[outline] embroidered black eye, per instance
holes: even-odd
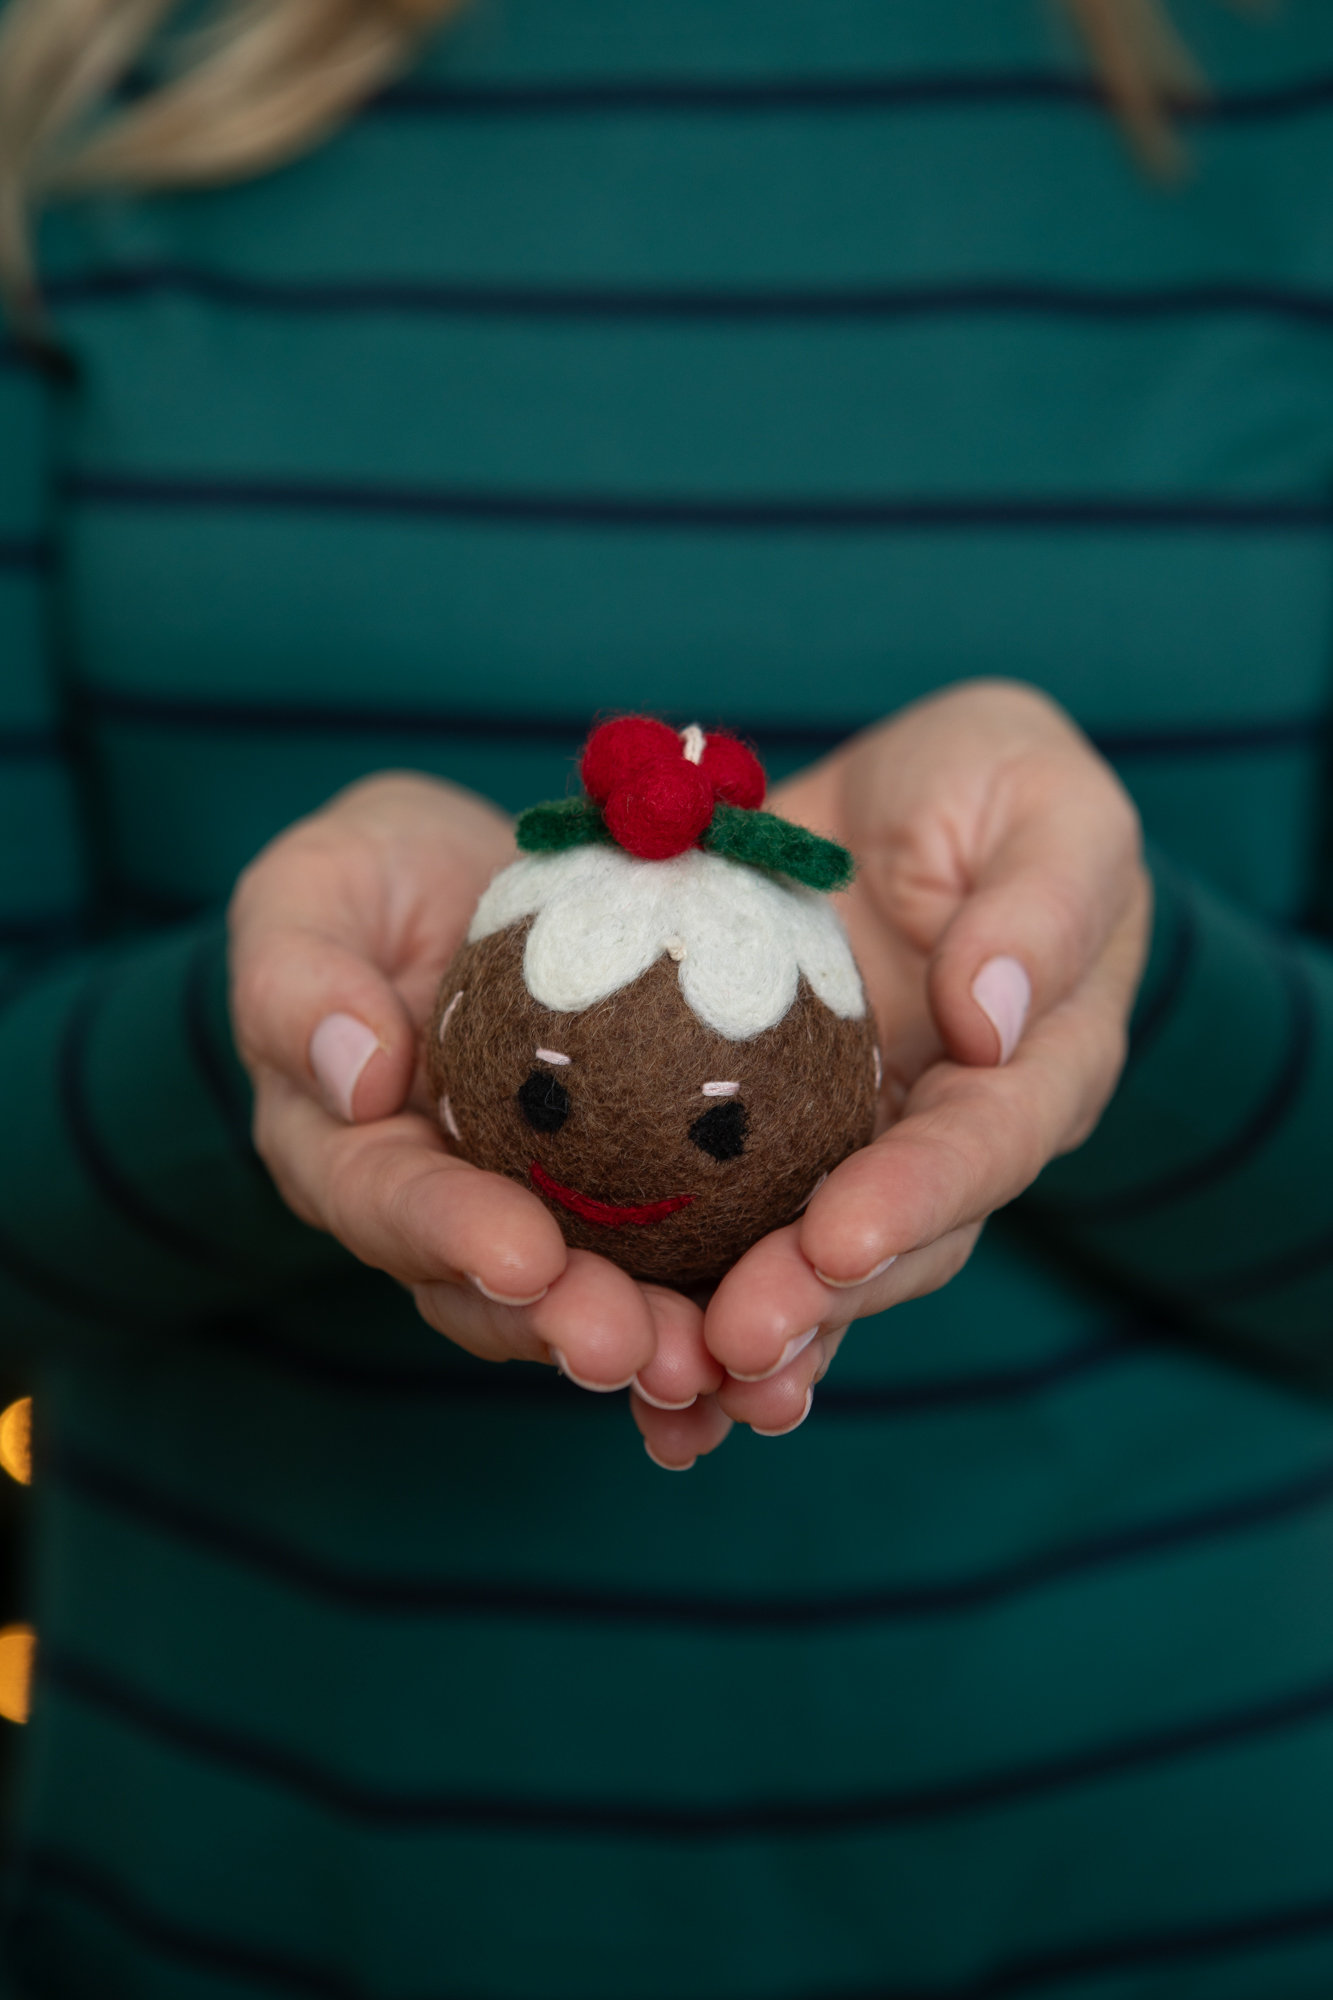
[[[528,1124],[539,1133],[553,1134],[563,1126],[571,1108],[569,1095],[554,1075],[547,1071],[533,1070],[517,1092],[519,1106]]]
[[[712,1107],[689,1127],[689,1136],[693,1143],[716,1160],[722,1161],[740,1156],[744,1151],[747,1123],[744,1106],[735,1099]]]

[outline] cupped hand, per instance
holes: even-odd
[[[878,1138],[832,1174],[801,1220],[763,1240],[730,1272],[707,1307],[566,1246],[552,1217],[530,1191],[451,1156],[417,1074],[420,1031],[482,888],[514,854],[509,821],[478,798],[436,780],[395,773],[360,783],[274,841],[240,879],[231,908],[234,1034],[256,1089],[255,1142],[291,1208],[408,1287],[429,1324],[482,1358],[553,1361],[585,1389],[634,1388],[630,1406],[653,1459],[683,1470],[742,1421],[768,1437],[796,1428],[849,1322],[943,1285],[965,1261],[986,1217],[1089,1131],[1114,1085],[1145,947],[1150,902],[1133,808],[1109,769],[1055,705],[1020,685],[973,682],[908,709],[779,790],[772,807],[851,846],[861,870],[843,908],[879,1026],[885,1074]]]
[[[450,1154],[416,1079],[419,1036],[441,974],[461,941],[478,897],[495,871],[515,855],[509,822],[484,802],[446,783],[392,773],[360,783],[276,839],[241,876],[230,909],[233,1031],[255,1089],[255,1143],[294,1212],[409,1288],[427,1322],[477,1356],[557,1361],[574,1380],[596,1389],[623,1387],[641,1369],[711,1391],[723,1375],[702,1349],[700,1310],[672,1294],[640,1287],[602,1258],[567,1249],[557,1226],[536,1196],[506,1179],[481,1173]]]
[[[1063,712],[1035,690],[1008,682],[966,682],[909,708],[779,789],[771,808],[843,842],[858,858],[858,879],[841,904],[878,1024],[884,1068],[880,1131],[827,1179],[799,1221],[759,1242],[727,1275],[707,1308],[707,1348],[729,1372],[717,1401],[724,1414],[773,1435],[798,1426],[849,1322],[938,1289],[965,1263],[988,1216],[1021,1193],[1051,1158],[1082,1143],[1104,1108],[1124,1062],[1127,1023],[1146,953],[1151,906],[1136,812],[1114,774]]]

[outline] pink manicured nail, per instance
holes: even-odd
[[[380,1045],[374,1033],[365,1023],[350,1015],[336,1012],[325,1017],[312,1033],[308,1050],[310,1065],[330,1108],[349,1123],[353,1121],[353,1098],[356,1085],[365,1067]]]
[[[896,1262],[899,1253],[894,1253],[863,1274],[850,1280],[841,1280],[833,1278],[816,1267],[816,1274],[822,1284],[834,1289],[848,1289],[865,1284],[882,1274]]]
[[[1031,1003],[1031,984],[1027,973],[1020,961],[1008,956],[999,956],[986,962],[975,977],[971,989],[972,996],[995,1028],[1000,1040],[999,1064],[1006,1063],[1018,1045]]]
[[[631,1386],[635,1379],[633,1375],[617,1382],[607,1383],[593,1381],[580,1377],[572,1371],[562,1351],[551,1345],[549,1351],[558,1369],[566,1378],[577,1386],[594,1393],[610,1394]]]
[[[642,1400],[658,1410],[676,1412],[692,1407],[697,1400],[697,1394],[684,1401],[678,1402],[668,1402],[654,1396],[644,1388],[637,1373],[633,1379],[633,1389]]]
[[[787,1435],[802,1425],[810,1413],[814,1398],[814,1388],[812,1384],[807,1390],[804,1405],[800,1414],[792,1423],[778,1429],[767,1429],[751,1426],[754,1436],[773,1438]]]
[[[800,1354],[811,1343],[821,1330],[818,1324],[803,1333],[790,1339],[778,1361],[762,1373],[754,1374],[742,1374],[734,1370],[729,1371],[733,1380],[745,1382],[761,1382],[769,1379],[778,1373]]]
[[[546,1296],[549,1287],[543,1287],[534,1294],[521,1296],[501,1294],[491,1289],[475,1274],[468,1273],[470,1281],[488,1300],[508,1307],[525,1307],[536,1303]]]
[[[659,1458],[645,1439],[644,1450],[654,1464],[669,1472],[686,1472],[693,1468],[698,1459],[692,1458],[683,1464],[672,1464]]]

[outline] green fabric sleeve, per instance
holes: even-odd
[[[1049,1167],[1021,1206],[1047,1237],[1177,1323],[1317,1372],[1333,1371],[1333,952],[1316,940],[1278,933],[1153,855],[1157,905],[1150,959],[1131,1027],[1130,1055],[1119,1088],[1096,1131],[1082,1148]]]
[[[148,1328],[225,1312],[276,1296],[350,1259],[334,1242],[305,1226],[286,1208],[249,1142],[249,1087],[233,1052],[226,1011],[225,935],[217,917],[134,944],[59,960],[13,988],[0,1019],[0,1211],[0,1326],[11,1345],[26,1346],[72,1326]]]
[[[218,917],[135,941],[93,944],[97,899],[74,740],[61,706],[50,603],[49,382],[13,345],[0,348],[0,1339],[14,1354],[74,1328],[147,1326],[230,1309],[285,1288],[346,1255],[288,1212],[250,1145],[248,1085],[233,1053],[226,1011],[224,934]]]
[[[33,951],[72,940],[85,916],[89,894],[75,783],[52,665],[50,494],[50,390],[40,370],[0,336],[0,995],[8,972]]]

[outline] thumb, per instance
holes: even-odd
[[[942,1039],[956,1061],[971,1065],[997,1065],[1009,1061],[1028,1026],[1073,992],[1095,964],[1132,896],[1138,873],[1137,838],[1115,839],[1104,826],[1100,838],[1053,841],[1048,830],[1025,833],[997,856],[940,937],[926,975],[931,1008]]]
[[[232,939],[231,994],[233,1029],[239,1053],[253,1076],[265,1069],[276,1069],[347,1122],[365,1123],[396,1113],[407,1100],[416,1064],[416,1035],[409,1014],[397,992],[375,966],[344,945],[313,931],[277,925],[257,932],[248,928]]]

